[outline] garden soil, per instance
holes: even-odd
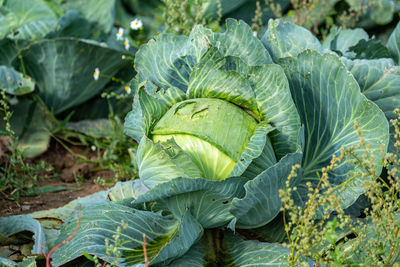
[[[48,166],[52,166],[54,170],[48,173],[43,173],[42,178],[34,188],[47,187],[66,187],[67,189],[62,191],[45,193],[33,196],[20,196],[18,200],[9,199],[7,192],[1,192],[0,197],[0,217],[14,215],[31,213],[37,211],[61,207],[75,199],[89,195],[99,191],[108,189],[113,184],[107,184],[107,187],[98,185],[95,181],[98,177],[103,179],[112,180],[114,174],[110,171],[93,171],[97,166],[93,163],[85,163],[79,160],[53,139],[49,148],[45,153],[38,157],[27,162],[32,164],[44,161]],[[88,152],[86,147],[76,146],[72,146],[68,148],[75,154],[83,154],[90,159],[95,159],[97,155],[93,152]],[[3,144],[7,144],[0,139],[0,166],[7,164],[7,155],[11,151]]]

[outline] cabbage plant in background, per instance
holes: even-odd
[[[49,120],[49,112],[62,120],[67,119],[73,109],[84,106],[90,99],[92,101],[84,114],[97,113],[98,117],[88,117],[79,119],[92,119],[105,118],[109,114],[99,111],[108,109],[106,101],[100,105],[95,100],[104,90],[124,92],[122,84],[110,84],[113,76],[118,76],[120,80],[129,81],[134,74],[131,63],[126,60],[121,60],[122,56],[133,56],[137,48],[124,46],[124,40],[119,41],[116,36],[117,30],[113,24],[122,20],[123,15],[113,9],[120,5],[120,0],[104,1],[86,1],[84,5],[79,1],[6,0],[0,2],[0,89],[4,90],[13,97],[12,110],[18,116],[13,116],[11,123],[14,131],[20,140],[20,147],[25,149],[23,153],[25,157],[34,157],[46,151],[48,147],[53,124],[58,124],[58,120]],[[129,26],[124,31],[123,38],[133,45],[134,41],[129,35]],[[99,78],[95,80],[91,78],[97,67],[101,72]],[[3,120],[0,127],[4,129]],[[30,112],[24,112],[29,108]]]
[[[151,266],[204,266],[208,264],[223,266],[264,265],[285,265],[290,250],[280,244],[245,239],[242,234],[260,227],[270,232],[270,240],[283,241],[278,235],[283,226],[279,222],[281,203],[278,192],[284,186],[294,164],[301,165],[289,186],[298,187],[293,199],[300,205],[308,199],[306,183],[317,186],[321,169],[329,164],[334,155],[338,156],[343,148],[357,145],[362,137],[369,148],[378,174],[382,168],[380,152],[386,152],[389,141],[389,112],[399,99],[399,83],[391,82],[399,77],[393,58],[398,64],[399,52],[399,25],[395,30],[387,46],[379,46],[391,59],[377,59],[370,46],[378,45],[367,37],[349,42],[340,42],[343,31],[338,29],[322,46],[308,30],[287,22],[271,19],[267,31],[261,41],[254,36],[249,26],[242,21],[227,19],[225,31],[218,33],[197,25],[188,36],[162,34],[141,47],[136,55],[136,92],[131,111],[125,119],[125,133],[139,143],[136,159],[140,180],[119,183],[112,189],[74,202],[60,209],[0,219],[0,234],[9,238],[22,231],[11,226],[24,222],[25,230],[35,233],[32,254],[40,254],[66,239],[75,229],[78,222],[78,213],[82,215],[79,229],[75,236],[52,255],[53,266],[82,263],[93,255],[108,262],[115,262],[119,266],[138,266],[144,263],[143,236],[146,235],[146,254]],[[333,186],[343,208],[351,207],[364,192],[362,170],[348,161],[343,161],[329,173],[329,182]],[[112,243],[122,222],[128,226],[118,237],[123,240],[118,258],[108,253],[106,244]],[[354,153],[360,157],[364,150],[356,147]],[[362,59],[365,64],[356,68]],[[38,237],[44,231],[46,237]],[[370,71],[362,68],[372,66]]]

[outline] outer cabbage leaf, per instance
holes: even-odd
[[[188,37],[184,36],[178,36],[170,34],[160,34],[155,40],[151,40],[140,48],[135,57],[135,68],[138,73],[156,86],[166,89],[173,87],[186,91],[190,74],[197,60],[193,44],[188,41]]]
[[[338,57],[333,54],[322,54],[307,50],[299,55],[298,58],[288,58],[280,60],[289,80],[291,92],[305,128],[305,145],[303,156],[304,177],[298,189],[305,197],[307,190],[303,187],[306,181],[316,184],[319,180],[317,174],[323,167],[328,165],[333,155],[339,155],[342,146],[347,147],[358,144],[360,140],[353,125],[356,121],[366,143],[370,145],[371,153],[379,155],[381,145],[386,152],[388,141],[388,123],[382,111],[362,94],[358,85],[354,78],[347,70]],[[342,161],[337,168],[329,174],[330,183],[338,189],[337,193],[344,208],[350,206],[364,191],[360,167],[353,166]],[[379,157],[375,157],[376,172],[380,173],[382,166]],[[364,153],[363,148],[359,148],[354,150],[357,155]]]
[[[267,224],[261,227],[243,230],[244,234],[248,239],[257,240],[264,242],[275,243],[281,243],[287,240],[287,234],[284,227],[283,215],[281,211],[274,219]],[[239,234],[242,233],[242,230],[236,229]]]
[[[139,143],[143,136],[144,136],[146,132],[146,128],[142,114],[143,114],[139,104],[138,94],[137,96],[136,94],[132,104],[132,110],[126,115],[124,125],[124,134],[132,138],[138,143]]]
[[[139,105],[144,123],[145,130],[144,135],[148,136],[150,132],[153,127],[169,109],[169,104],[158,96],[163,95],[161,94],[150,95],[143,87],[139,85],[137,96]]]
[[[25,259],[21,262],[18,263],[18,267],[35,267],[37,266],[36,259],[34,258],[27,258]]]
[[[276,156],[280,158],[288,153],[295,152],[297,148],[297,138],[300,127],[300,119],[293,101],[291,95],[287,79],[283,70],[279,65],[272,64],[268,64],[250,67],[242,60],[236,57],[230,56],[225,58],[225,69],[239,72],[247,78],[256,96],[257,107],[259,111],[261,120],[265,120],[272,124],[277,129],[269,135],[273,144]],[[265,170],[266,168],[261,169]]]
[[[67,10],[73,9],[78,11],[83,14],[84,17],[91,22],[97,23],[102,27],[103,31],[107,33],[110,32],[114,22],[114,12],[115,0],[87,0],[83,2],[79,0],[68,0],[63,6],[64,9]]]
[[[194,27],[189,37],[192,43],[195,44],[195,49],[198,60],[210,44],[219,48],[224,57],[235,57],[239,58],[249,66],[253,66],[272,63],[271,57],[266,49],[262,49],[262,44],[258,38],[254,37],[253,31],[251,29],[247,24],[240,20],[239,21],[234,19],[228,18],[226,21],[226,27],[225,31],[214,34],[211,30],[207,29],[200,25]]]
[[[13,40],[9,39],[5,38],[7,39],[0,40],[0,65],[9,66],[7,67],[12,67],[12,63],[17,56],[20,50],[30,43],[28,41],[18,40]]]
[[[231,259],[227,265],[228,266],[285,266],[289,265],[288,255],[290,254],[290,249],[284,247],[280,244],[275,243],[268,243],[260,242],[255,240],[251,240],[245,241],[236,235],[229,233],[224,235],[224,242],[226,246],[227,252]]]
[[[287,256],[291,253],[289,249],[284,247],[280,244],[269,243],[261,242],[254,240],[245,241],[239,236],[229,232],[220,232],[211,230],[207,232],[205,237],[194,245],[183,257],[173,261],[166,266],[170,267],[187,266],[201,267],[204,266],[222,266],[226,267],[231,266],[287,266],[289,263]]]
[[[154,125],[171,106],[180,101],[184,101],[186,97],[184,92],[174,87],[166,90],[162,89],[156,91],[153,84],[146,81],[138,85],[138,90],[133,102],[132,109],[125,118],[124,129],[125,134],[133,138],[139,143],[143,136],[147,135]],[[146,84],[147,88],[145,90]]]
[[[250,180],[257,176],[259,174],[273,165],[277,162],[277,160],[270,140],[267,138],[264,148],[261,153],[257,158],[253,159],[251,163],[249,164],[247,168],[241,176]]]
[[[2,238],[2,240],[6,240],[12,236],[18,233],[26,231],[33,233],[34,244],[31,252],[32,254],[41,255],[48,252],[46,240],[43,228],[41,224],[36,220],[26,215],[18,215],[14,216],[0,218],[0,235]]]
[[[24,76],[22,73],[18,72],[11,68],[4,66],[0,66],[0,89],[6,90],[7,93],[14,95],[22,95],[27,94],[33,91],[34,89],[35,84],[29,76]]]
[[[271,125],[277,129],[270,134],[271,141],[274,148],[275,154],[278,159],[289,153],[295,152],[297,149],[297,142],[300,126],[300,118],[293,101],[291,95],[287,79],[281,67],[274,64],[265,65],[254,67],[249,70],[249,80],[253,85],[253,89],[255,92],[257,105],[260,111],[262,120],[267,120]]]
[[[393,58],[396,63],[396,65],[400,65],[400,21],[390,36],[388,41],[387,46]]]
[[[13,267],[17,266],[17,263],[11,260],[9,260],[5,258],[0,257],[0,263],[2,266],[9,267]]]
[[[299,152],[294,154],[290,154],[284,157],[277,163],[260,174],[253,179],[247,182],[244,186],[246,191],[246,195],[242,199],[236,198],[232,201],[232,205],[230,212],[236,217],[230,226],[230,228],[255,228],[266,224],[273,220],[279,212],[281,207],[281,201],[279,195],[279,189],[285,188],[285,182],[291,171],[291,167],[296,164],[300,164],[302,155]]]
[[[167,267],[180,267],[184,266],[197,267],[204,267],[205,264],[204,259],[206,248],[204,242],[201,242],[204,240],[200,240],[192,246],[186,254],[168,264]],[[155,265],[159,267],[164,267],[164,265],[159,264],[161,265]]]
[[[253,161],[258,159],[262,155],[264,156],[264,160],[266,160],[266,165],[270,162],[276,163],[275,155],[273,149],[270,144],[268,133],[274,129],[274,128],[264,121],[259,123],[256,128],[254,133],[246,147],[237,163],[233,169],[229,176],[231,177],[240,176],[246,171]],[[255,167],[250,169],[254,172]]]
[[[75,122],[69,122],[65,125],[66,129],[78,132],[94,138],[106,138],[110,139],[114,137],[113,124],[111,120],[103,118],[99,118],[101,119],[89,120],[82,120]]]
[[[345,213],[350,215],[356,217],[360,218],[365,209],[371,207],[371,203],[368,197],[364,194],[360,196],[351,206],[344,210]]]
[[[186,91],[189,81],[189,77],[193,69],[210,45],[218,47],[224,56],[235,56],[240,58],[249,65],[255,65],[271,63],[270,57],[267,51],[264,50],[259,40],[253,36],[250,27],[242,22],[238,22],[232,19],[228,19],[226,32],[214,34],[209,30],[201,26],[194,27],[189,37],[169,34],[161,34],[154,40],[149,41],[146,45],[143,45],[136,55],[135,64],[140,77],[148,80],[158,87],[166,89],[173,87]]]
[[[50,109],[56,114],[84,102],[100,92],[109,81],[111,77],[128,63],[121,60],[122,53],[118,51],[104,47],[97,43],[83,40],[68,38],[46,40],[35,43],[22,50],[21,55],[28,75],[32,77],[36,82],[40,96]],[[105,74],[107,78],[100,76],[98,81],[92,79],[94,70],[97,66],[100,70],[101,74]]]
[[[199,178],[195,179],[187,178],[177,178],[167,182],[156,186],[138,197],[133,204],[140,204],[152,201],[162,202],[175,216],[180,217],[188,210],[204,228],[210,228],[222,226],[233,219],[233,215],[229,212],[229,208],[234,197],[240,198],[244,196],[244,190],[243,186],[246,180],[242,178],[232,178],[221,181],[212,181]]]
[[[3,258],[0,257],[0,262],[1,266],[10,267],[35,267],[37,266],[35,258],[26,258],[22,260],[23,261],[17,263],[13,261]]]
[[[388,120],[395,118],[394,109],[400,106],[400,67],[394,66],[394,62],[390,59],[360,60],[352,60],[342,59],[346,66],[353,75],[357,81],[363,94],[370,100],[377,104],[379,107],[385,114]]]
[[[103,260],[112,261],[114,260],[105,255],[105,239],[113,240],[112,236],[116,234],[117,227],[121,225],[122,220],[128,225],[127,229],[123,230],[120,237],[124,242],[123,246],[118,247],[122,253],[121,257],[118,261],[117,266],[138,266],[145,261],[142,247],[143,241],[143,234],[146,234],[147,244],[147,251],[149,262],[154,264],[180,257],[197,241],[202,234],[202,228],[189,213],[185,213],[180,219],[150,212],[137,210],[121,205],[113,203],[107,203],[94,206],[82,212],[82,216],[80,226],[78,232],[68,243],[64,245],[52,255],[53,265],[59,266],[81,256],[81,251],[97,256]],[[61,233],[59,237],[60,242],[66,239],[74,230],[77,224],[77,213],[69,221],[62,226]]]
[[[360,60],[353,60],[353,61],[342,58],[346,66],[356,79],[360,87],[363,94],[369,99],[378,105],[380,109],[384,112],[388,121],[397,118],[393,111],[400,106],[400,67],[394,66],[394,62],[390,59]],[[390,139],[389,150],[394,151],[394,127],[390,124],[390,131],[391,135]]]
[[[269,64],[273,62],[267,50],[263,49],[262,43],[255,36],[254,38],[253,32],[249,26],[249,25],[242,21],[238,21],[234,19],[226,19],[226,29],[224,32],[215,34],[215,45],[219,42],[219,46],[225,56],[234,56],[239,58],[245,62],[248,66],[254,66],[264,64]]]
[[[58,238],[60,233],[60,228],[63,223],[75,212],[84,210],[88,208],[92,205],[97,204],[108,201],[107,198],[107,191],[101,191],[91,195],[74,200],[64,206],[59,208],[35,212],[28,215],[38,221],[39,221],[43,228],[46,239],[46,243],[49,249],[52,249],[55,245],[59,244]]]
[[[20,117],[15,116],[20,119],[25,115],[25,121],[29,124],[23,125],[24,129],[19,140],[18,147],[22,152],[23,156],[28,158],[32,158],[37,156],[43,153],[48,149],[50,141],[50,132],[49,130],[50,126],[48,122],[45,114],[41,107],[35,103],[33,109],[28,110],[33,112],[30,114],[25,114]],[[18,123],[21,124],[22,121]]]
[[[26,39],[24,40],[40,39],[53,29],[57,21],[56,15],[51,8],[42,1],[38,0],[13,0],[11,1],[6,1],[5,4],[0,7],[0,39],[2,39],[6,36],[11,39]]]
[[[225,60],[215,47],[210,47],[200,60],[195,69],[191,74],[189,82],[189,86],[187,90],[187,94],[189,98],[217,98],[226,100],[249,110],[258,115],[257,105],[255,99],[255,94],[251,87],[250,83],[239,73],[232,71],[226,71],[224,67],[226,63]]]
[[[25,99],[21,101],[16,105],[12,107],[13,116],[12,116],[10,121],[11,127],[14,132],[19,138],[18,146],[22,153],[26,157],[34,157],[39,155],[47,150],[50,140],[50,130],[51,126],[46,117],[47,115],[37,102]],[[0,121],[0,129],[5,129],[5,121]]]
[[[311,32],[304,28],[300,26],[293,24],[289,22],[284,22],[278,19],[274,20],[270,19],[268,23],[268,28],[261,40],[264,45],[271,55],[274,61],[277,62],[280,58],[292,56],[297,56],[301,52],[307,49],[315,50],[318,51],[323,50],[319,41]]]
[[[87,209],[91,206],[95,204],[99,204],[104,202],[108,202],[107,197],[107,191],[100,191],[93,194],[80,198],[74,200],[70,202],[62,207],[48,210],[40,211],[35,212],[29,215],[31,217],[39,221],[47,228],[55,229],[59,229],[61,224],[67,221],[73,213],[77,212],[81,212]]]
[[[349,48],[356,45],[362,40],[369,40],[368,34],[366,31],[360,28],[354,29],[348,29],[332,28],[329,34],[323,43],[323,48],[335,51],[339,51],[343,54],[348,53]]]
[[[90,22],[82,15],[76,10],[67,10],[63,15],[58,21],[54,29],[46,35],[46,38],[68,37],[72,37],[84,39],[98,39],[101,33],[96,26],[98,25]]]
[[[373,39],[371,39],[367,41],[363,39],[362,39],[354,46],[350,47],[350,52],[354,52],[355,53],[354,58],[357,59],[373,59],[386,58],[390,58],[391,56],[389,49],[386,47],[381,43]]]
[[[108,195],[109,199],[112,201],[117,201],[127,199],[136,199],[141,195],[147,192],[148,188],[144,185],[140,179],[136,179],[132,181],[122,182],[118,182],[109,190]]]

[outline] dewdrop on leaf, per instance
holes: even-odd
[[[118,31],[118,33],[116,35],[116,39],[118,40],[122,40],[123,39],[124,29],[123,28],[119,28]]]
[[[143,25],[142,21],[138,19],[133,19],[135,20],[131,21],[130,26],[132,30],[136,30],[141,29]]]
[[[95,70],[93,74],[94,81],[95,79],[97,81],[99,78],[100,72],[99,68],[95,68]]]

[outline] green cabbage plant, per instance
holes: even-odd
[[[293,199],[300,205],[307,200],[307,184],[317,186],[321,169],[329,164],[334,155],[338,156],[343,148],[357,145],[362,138],[368,146],[378,173],[383,169],[379,154],[387,150],[389,139],[388,121],[379,102],[375,103],[360,90],[361,86],[336,48],[322,46],[306,29],[276,20],[270,22],[268,30],[261,41],[254,36],[249,26],[241,21],[228,19],[224,32],[216,33],[197,25],[188,36],[162,34],[141,47],[136,55],[136,92],[131,112],[126,116],[125,133],[139,143],[135,159],[141,180],[120,183],[89,205],[80,203],[76,208],[82,216],[77,235],[52,255],[54,266],[82,259],[82,255],[93,255],[119,266],[144,266],[143,234],[146,236],[146,254],[151,266],[237,266],[252,265],[257,266],[284,265],[290,251],[278,243],[270,243],[244,239],[247,229],[259,229],[270,237],[264,241],[283,241],[279,214],[281,203],[278,191],[284,187],[293,165],[300,164],[297,175],[289,184],[297,189]],[[341,202],[343,208],[349,207],[365,192],[360,168],[347,161],[341,161],[329,174],[329,180]],[[71,216],[71,206],[56,212],[58,218],[65,221],[58,237],[59,242],[66,239],[74,230],[78,222],[77,212]],[[119,254],[108,253],[106,244],[112,243],[122,220],[129,226],[120,233]],[[45,220],[50,214],[37,213],[32,218]],[[354,147],[354,155],[361,156],[364,148]]]

